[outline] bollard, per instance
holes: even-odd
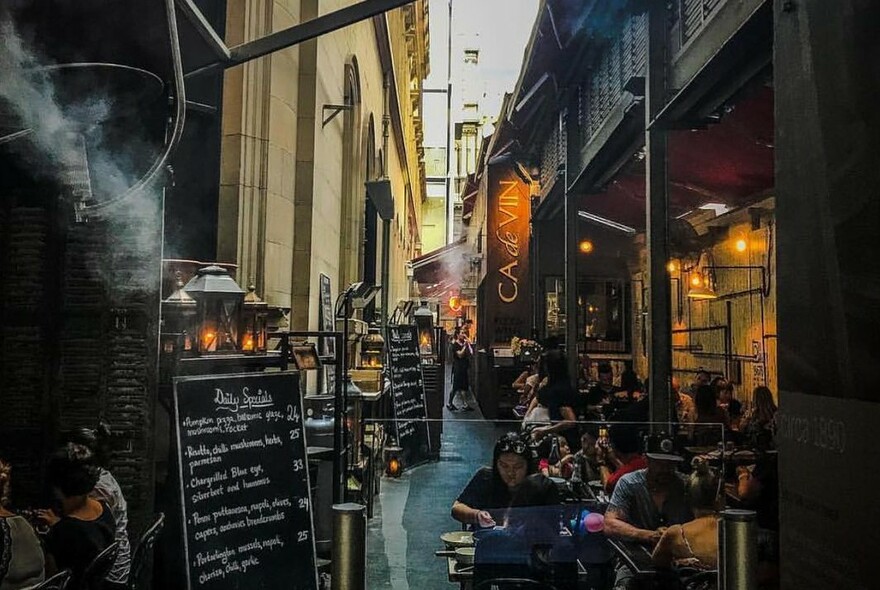
[[[720,590],[755,590],[757,586],[756,582],[757,564],[757,535],[756,512],[751,510],[728,509],[721,512],[721,519],[719,525],[719,557],[718,586]]]
[[[365,590],[366,541],[366,507],[360,504],[346,503],[333,505],[333,524],[334,544],[331,570],[332,574],[331,583],[331,590]]]

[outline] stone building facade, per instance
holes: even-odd
[[[391,225],[389,302],[410,297],[405,263],[420,253],[420,226],[426,185],[422,150],[421,87],[428,70],[428,17],[426,1],[419,1],[227,71],[224,83],[221,178],[218,219],[218,260],[238,263],[238,282],[254,284],[270,305],[291,309],[291,328],[301,330],[318,328],[318,288],[321,273],[331,277],[333,298],[352,281],[381,282],[381,222],[365,191],[364,182],[387,176],[391,183],[395,214]],[[226,43],[231,47],[353,4],[350,0],[231,0],[227,7]]]

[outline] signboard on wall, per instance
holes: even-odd
[[[487,199],[486,271],[484,280],[486,300],[478,331],[481,342],[489,345],[509,343],[512,337],[530,337],[532,332],[531,317],[531,296],[529,266],[530,211],[530,186],[517,172],[515,165],[511,161],[488,166]]]
[[[391,325],[387,327],[385,338],[388,354],[388,364],[393,400],[393,405],[397,443],[403,450],[403,463],[405,468],[415,466],[428,460],[431,451],[427,420],[426,399],[418,341],[418,331],[415,325]]]

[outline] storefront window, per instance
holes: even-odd
[[[626,283],[616,279],[595,279],[583,278],[578,280],[577,301],[577,330],[579,346],[587,351],[620,352],[628,352],[627,329]],[[564,336],[566,327],[565,304],[565,283],[561,277],[546,277],[545,282],[545,336]]]

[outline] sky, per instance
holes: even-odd
[[[497,116],[504,93],[512,90],[518,77],[524,52],[535,18],[539,0],[451,0],[453,12],[453,50],[453,102],[461,102],[463,92],[473,95],[480,95],[480,109],[482,113]],[[427,89],[445,89],[447,80],[448,0],[429,0],[430,54],[430,75],[423,85]],[[440,145],[445,143],[445,112],[439,117],[436,109],[426,104],[426,145]],[[476,70],[464,70],[463,53],[465,49],[480,49],[479,65]]]

